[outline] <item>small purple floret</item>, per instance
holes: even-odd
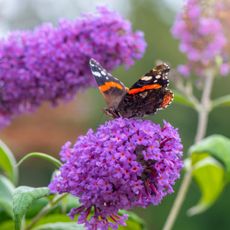
[[[182,144],[177,129],[173,128],[168,122],[164,122],[163,127],[150,121],[145,120],[127,119],[119,118],[107,122],[99,127],[95,133],[91,130],[84,136],[80,136],[72,149],[69,142],[64,146],[60,154],[64,164],[49,186],[52,193],[69,193],[79,198],[81,206],[72,210],[69,215],[73,218],[75,215],[79,215],[78,220],[79,223],[84,223],[87,229],[117,229],[118,225],[125,225],[126,216],[121,216],[117,214],[120,209],[130,209],[137,206],[146,207],[151,204],[155,205],[159,204],[164,196],[173,192],[173,185],[180,175],[180,171],[183,165],[182,160]]]
[[[103,7],[99,7],[96,14],[86,14],[79,19],[73,21],[65,20],[60,21],[56,28],[49,24],[45,24],[39,27],[32,32],[13,32],[6,38],[0,40],[0,127],[5,125],[14,117],[19,114],[33,111],[43,103],[41,102],[48,101],[52,104],[56,104],[60,101],[71,99],[80,89],[84,89],[95,85],[95,81],[91,74],[88,64],[90,58],[94,58],[100,62],[106,69],[111,70],[123,64],[127,67],[133,64],[136,59],[140,59],[145,51],[146,45],[142,31],[132,32],[131,23],[125,20],[118,14]]]

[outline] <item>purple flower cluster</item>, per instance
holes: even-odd
[[[128,67],[133,64],[135,59],[141,58],[145,50],[146,44],[142,32],[132,32],[131,24],[116,13],[104,7],[99,7],[96,14],[86,14],[79,19],[73,21],[61,20],[56,28],[49,24],[45,24],[39,27],[32,32],[13,32],[7,38],[0,40],[0,127],[10,121],[12,117],[25,112],[30,112],[37,108],[42,102],[48,101],[55,105],[61,100],[70,99],[80,90],[94,85],[95,83],[88,66],[88,62],[90,58],[94,58],[109,70],[113,69],[122,64]]]
[[[151,204],[157,205],[161,202],[162,198],[173,191],[172,187],[180,175],[180,171],[183,165],[182,160],[182,144],[177,129],[173,128],[169,123],[164,122],[162,129],[159,125],[146,120],[142,120],[118,118],[107,122],[100,126],[96,132],[89,130],[85,136],[80,136],[72,148],[69,142],[64,145],[60,154],[64,164],[49,186],[52,193],[69,193],[79,198],[81,203],[80,207],[71,210],[70,215],[72,218],[79,213],[78,223],[84,223],[87,229],[117,229],[118,225],[125,225],[126,216],[122,216],[118,215],[118,209],[129,209],[136,206],[145,207]]]
[[[230,71],[230,66],[228,62],[230,60],[226,60],[226,55],[225,50],[227,42],[222,23],[213,11],[217,10],[216,5],[209,6],[213,8],[211,9],[208,7],[203,7],[202,2],[198,0],[187,0],[185,7],[183,12],[179,13],[172,29],[172,33],[174,37],[180,40],[180,51],[186,54],[188,60],[187,64],[178,66],[178,71],[184,76],[188,77],[193,70],[197,76],[204,76],[206,68],[219,68],[219,73],[222,75],[227,75]],[[217,58],[221,59],[221,66],[217,62]],[[208,12],[212,10],[212,13]]]

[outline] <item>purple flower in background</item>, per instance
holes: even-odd
[[[137,206],[146,207],[151,204],[155,205],[159,204],[164,196],[173,192],[173,185],[180,175],[180,171],[183,165],[182,160],[182,144],[177,129],[173,128],[169,123],[164,122],[162,129],[159,125],[146,120],[142,120],[118,118],[107,122],[99,127],[95,133],[91,130],[84,136],[80,136],[72,149],[69,142],[64,145],[60,154],[61,158],[64,163],[59,172],[54,178],[49,187],[52,193],[69,193],[79,198],[81,206],[71,210],[70,215],[72,218],[79,213],[78,223],[84,223],[87,229],[117,229],[118,225],[125,225],[126,216],[121,216],[117,214],[120,209],[129,209]]]
[[[229,63],[229,54],[226,53],[227,40],[226,34],[224,30],[224,26],[217,14],[218,8],[216,3],[208,5],[204,5],[201,1],[197,0],[187,0],[185,4],[183,12],[179,13],[175,22],[172,28],[172,33],[174,37],[180,40],[180,51],[186,54],[188,60],[186,64],[178,66],[178,70],[182,75],[187,77],[190,73],[190,69],[198,75],[204,76],[206,69],[210,69],[217,70],[221,75],[225,75],[230,72]],[[217,59],[220,59],[224,66],[222,67],[217,61]]]
[[[8,122],[16,115],[26,112],[30,112],[37,108],[42,102],[48,101],[55,105],[61,100],[71,99],[80,89],[84,89],[95,84],[94,78],[92,77],[88,66],[88,62],[90,58],[94,58],[104,65],[109,71],[123,64],[127,67],[133,64],[135,60],[141,58],[145,50],[146,44],[142,32],[132,32],[131,24],[125,20],[118,14],[103,7],[99,7],[96,14],[87,14],[74,21],[61,20],[56,28],[49,24],[45,24],[39,27],[32,32],[13,32],[7,38],[0,40],[0,126],[4,126]]]

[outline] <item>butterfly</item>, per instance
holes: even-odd
[[[100,91],[104,97],[107,104],[107,108],[105,109],[105,113],[110,116],[114,118],[122,117],[127,118],[138,117],[142,117],[145,115],[154,114],[157,110],[166,108],[172,101],[174,96],[171,90],[167,88],[169,81],[167,77],[170,70],[170,67],[165,63],[158,65],[140,78],[140,79],[129,88],[125,87],[125,85],[118,79],[114,77],[107,71],[95,60],[91,58],[89,62],[90,67],[93,75],[98,85]]]

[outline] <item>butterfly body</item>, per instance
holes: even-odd
[[[167,76],[170,69],[168,65],[164,63],[155,67],[143,76],[132,86],[128,90],[121,81],[114,77],[103,68],[98,62],[91,58],[90,63],[91,71],[95,78],[98,85],[100,91],[104,97],[108,106],[105,110],[106,114],[114,118],[121,117],[129,118],[134,117],[143,117],[144,115],[153,114],[158,110],[167,107],[171,102],[173,98],[173,94],[167,87],[169,82]]]

